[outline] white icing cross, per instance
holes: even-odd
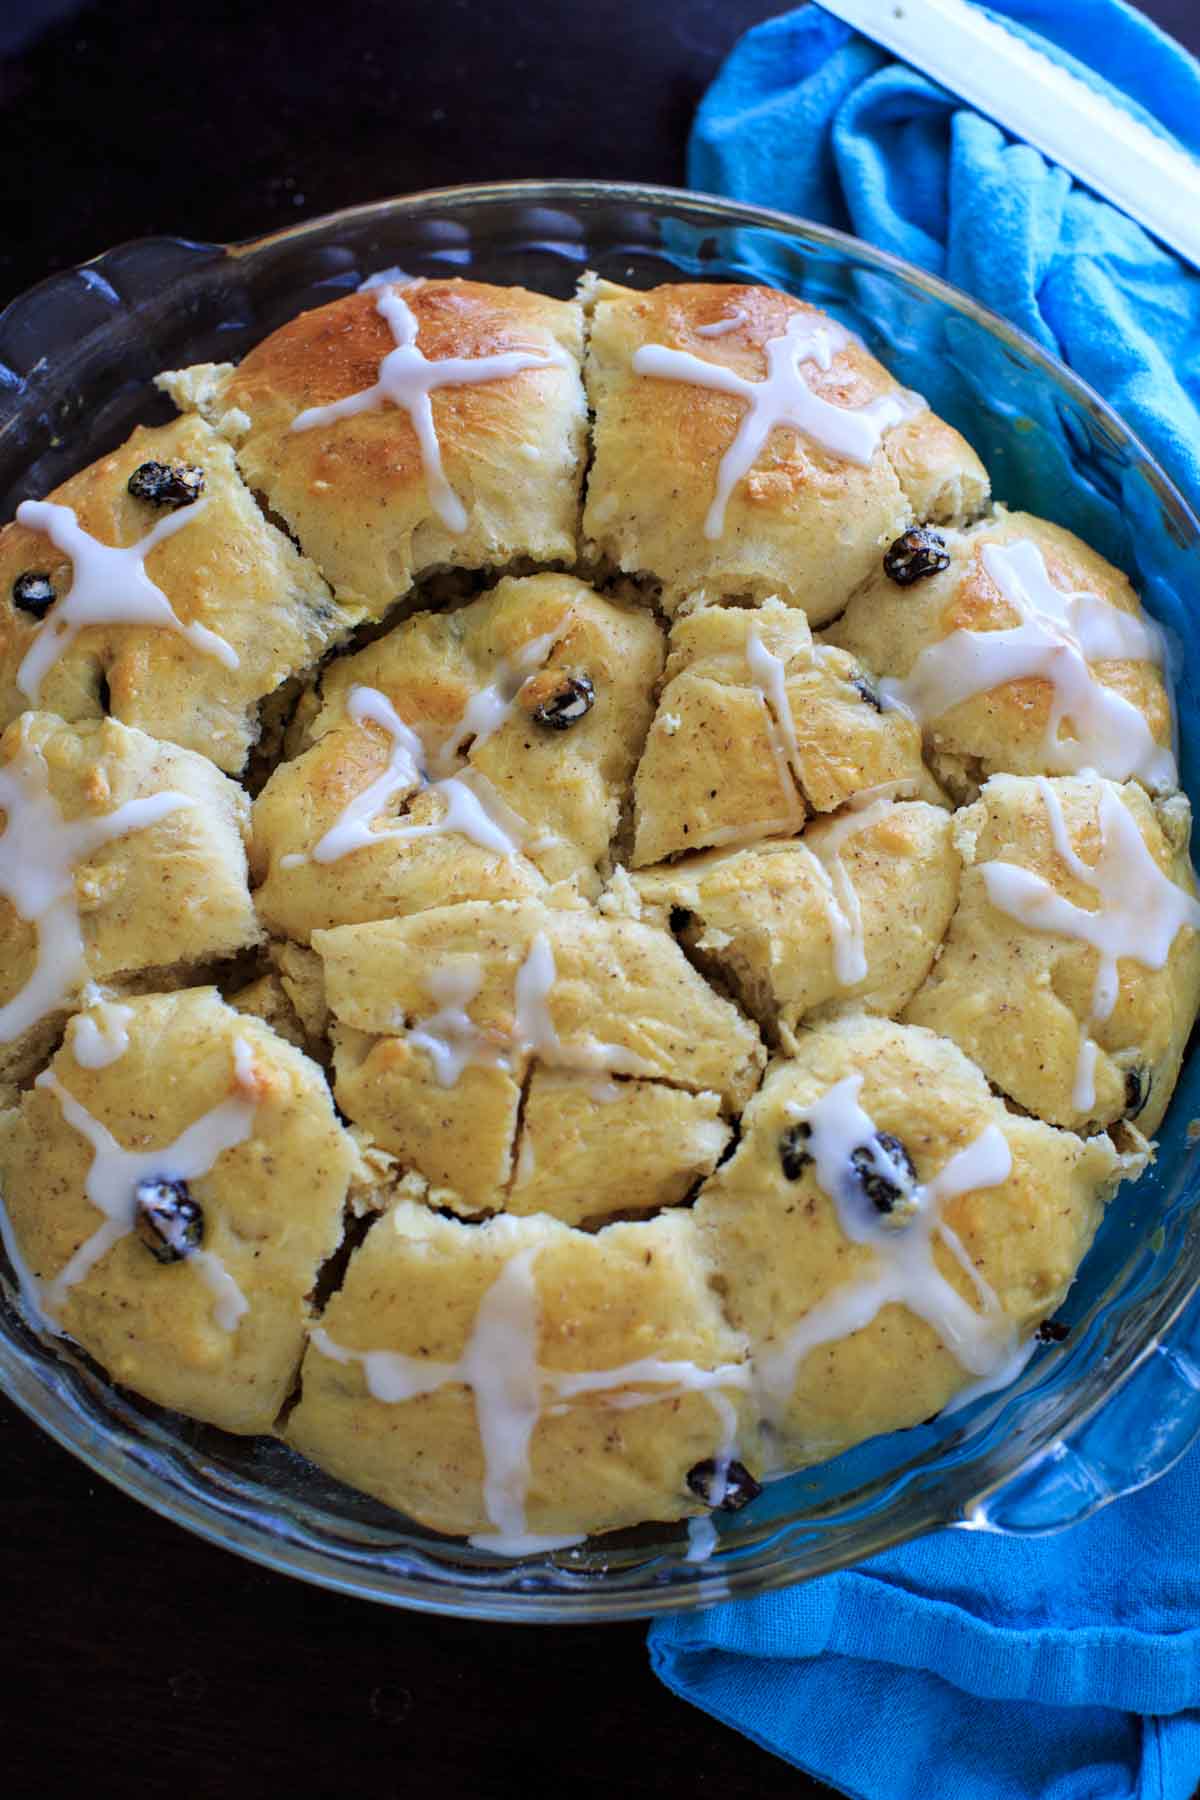
[[[385,1404],[399,1404],[456,1383],[471,1387],[484,1457],[483,1508],[496,1531],[471,1537],[473,1545],[512,1557],[565,1547],[583,1541],[577,1534],[545,1536],[528,1532],[526,1514],[532,1436],[549,1400],[555,1413],[566,1412],[572,1399],[582,1394],[614,1394],[605,1404],[620,1410],[653,1404],[696,1391],[707,1393],[717,1408],[731,1457],[734,1415],[722,1388],[747,1388],[751,1378],[749,1364],[728,1364],[709,1370],[687,1361],[666,1362],[648,1358],[603,1371],[570,1373],[542,1368],[536,1359],[540,1316],[533,1266],[539,1246],[512,1254],[480,1303],[469,1340],[456,1363],[440,1363],[391,1351],[351,1351],[336,1343],[322,1327],[311,1330],[311,1341],[320,1353],[342,1364],[361,1363],[370,1395]]]
[[[750,380],[724,366],[664,345],[643,345],[633,354],[632,365],[635,373],[704,386],[746,402],[746,410],[719,467],[715,495],[704,525],[704,536],[712,541],[723,534],[727,504],[735,487],[751,469],[775,428],[792,428],[829,451],[863,467],[870,464],[886,431],[924,408],[923,398],[902,392],[883,395],[856,409],[835,405],[811,391],[801,367],[811,361],[828,372],[834,354],[852,341],[849,333],[832,321],[815,324],[802,312],[792,315],[784,333],[763,344],[768,370],[765,380]]]
[[[1057,793],[1046,779],[1038,778],[1056,852],[1072,875],[1099,895],[1099,907],[1089,911],[1067,900],[1044,878],[1023,867],[995,859],[979,867],[991,902],[1030,929],[1058,934],[1091,945],[1099,954],[1089,1024],[1101,1023],[1111,1016],[1119,996],[1119,959],[1128,958],[1155,972],[1166,965],[1175,936],[1185,926],[1200,930],[1200,903],[1166,876],[1148,848],[1135,819],[1110,782],[1099,782],[1100,851],[1094,867],[1083,862],[1072,846]],[[1099,1048],[1086,1034],[1081,1047],[1073,1101],[1081,1113],[1095,1104],[1094,1073]]]
[[[544,931],[536,934],[516,978],[514,1044],[520,1053],[536,1055],[548,1066],[592,1072],[609,1071],[633,1076],[654,1074],[653,1065],[623,1047],[602,1042],[588,1035],[580,1044],[563,1044],[549,1011],[548,1000],[557,976],[552,947]]]
[[[102,816],[65,820],[51,792],[42,751],[22,737],[20,748],[8,764],[0,767],[0,807],[6,818],[0,837],[0,892],[21,919],[36,926],[37,956],[33,972],[19,992],[0,1008],[0,1042],[11,1042],[63,1003],[88,971],[74,884],[74,865],[108,842],[152,826],[175,811],[195,805],[190,795],[168,791],[127,802]]]
[[[1052,584],[1042,553],[1032,541],[1024,540],[1004,546],[988,542],[981,551],[984,570],[1021,619],[1018,626],[988,631],[957,630],[921,651],[906,679],[885,679],[879,686],[884,699],[924,725],[962,703],[1011,682],[1036,676],[1051,683],[1055,694],[1042,750],[1052,773],[1076,773],[1092,769],[1119,782],[1136,776],[1155,792],[1178,785],[1173,754],[1156,743],[1144,716],[1129,700],[1094,678],[1089,662],[1121,659],[1162,663],[1161,646],[1153,626],[1090,592],[1065,592]],[[1069,720],[1073,735],[1064,735],[1061,728]]]
[[[83,1243],[42,1293],[41,1308],[51,1318],[62,1305],[69,1289],[83,1279],[117,1242],[133,1230],[136,1220],[136,1189],[140,1181],[156,1178],[189,1181],[209,1173],[221,1153],[245,1141],[252,1133],[258,1098],[251,1047],[240,1037],[234,1044],[234,1082],[237,1093],[197,1119],[172,1144],[153,1151],[127,1151],[118,1144],[110,1132],[83,1107],[48,1068],[34,1082],[57,1098],[65,1121],[88,1140],[94,1152],[85,1181],[85,1196],[105,1217],[105,1223]],[[214,1294],[213,1317],[222,1329],[233,1332],[249,1304],[219,1257],[207,1250],[193,1250],[185,1260],[197,1270]]]
[[[654,1077],[655,1066],[622,1046],[606,1043],[587,1035],[582,1042],[563,1044],[551,1016],[547,1002],[557,977],[553,949],[545,932],[537,932],[516,975],[513,1023],[510,1036],[479,1028],[465,1009],[481,988],[484,974],[478,958],[465,955],[451,959],[428,976],[427,987],[440,1008],[408,1032],[408,1040],[431,1056],[437,1081],[446,1088],[456,1084],[467,1065],[494,1066],[509,1071],[529,1054],[537,1057],[548,1067],[587,1072],[607,1072]]]
[[[192,522],[209,504],[203,498],[164,517],[138,541],[125,547],[103,544],[81,526],[73,508],[46,501],[25,501],[17,508],[16,519],[21,526],[45,534],[58,551],[72,560],[72,583],[66,595],[56,601],[38,627],[16,674],[17,687],[36,705],[44,677],[84,628],[106,625],[137,625],[172,630],[197,649],[235,670],[239,665],[238,655],[224,639],[199,623],[183,624],[165,593],[148,577],[144,559],[156,547]]]
[[[443,1087],[455,1086],[467,1066],[490,1066],[508,1070],[511,1064],[506,1045],[497,1035],[489,1035],[474,1023],[465,1008],[482,986],[483,970],[478,957],[468,955],[450,959],[429,973],[426,984],[431,997],[438,1002],[438,1010],[408,1031],[409,1044],[425,1051],[433,1063],[436,1081]]]
[[[416,732],[402,720],[385,694],[366,685],[355,685],[350,691],[345,712],[355,724],[374,723],[392,737],[392,750],[386,769],[347,805],[309,853],[289,853],[280,859],[280,868],[298,867],[309,860],[326,865],[354,851],[386,841],[405,841],[452,832],[460,833],[479,847],[502,856],[514,856],[527,840],[525,823],[510,809],[479,769],[460,766],[460,772],[431,782],[426,771],[425,748]],[[426,789],[439,795],[445,805],[444,815],[432,823],[374,828],[389,803],[396,795]],[[458,728],[436,755],[441,767],[456,760],[454,753],[470,733],[464,724],[477,702],[475,744],[485,741],[501,724],[492,705],[482,705],[496,690],[495,684],[469,702]]]
[[[528,678],[543,666],[554,646],[558,633],[550,632],[531,640],[511,659],[503,658],[496,663],[492,681],[470,695],[456,727],[435,750],[430,760],[435,774],[442,776],[455,772],[469,749],[479,749],[505,725],[512,714],[517,697]]]
[[[507,378],[527,370],[565,364],[562,352],[514,350],[476,358],[449,357],[430,363],[417,343],[418,321],[397,286],[383,287],[375,306],[391,330],[395,347],[382,358],[374,385],[330,404],[304,409],[292,422],[291,431],[298,432],[333,423],[362,412],[378,410],[387,402],[407,413],[417,437],[431,505],[443,524],[452,532],[463,532],[469,519],[466,510],[445,475],[430,397],[433,392],[450,385],[472,385]]]
[[[844,1078],[806,1109],[788,1107],[789,1116],[811,1127],[806,1147],[815,1161],[817,1182],[834,1203],[843,1233],[852,1242],[871,1246],[877,1258],[877,1271],[840,1287],[810,1309],[777,1350],[758,1358],[758,1382],[768,1404],[782,1411],[789,1403],[799,1365],[813,1349],[865,1329],[885,1305],[900,1304],[929,1323],[964,1370],[987,1376],[1014,1354],[1015,1332],[994,1292],[980,1275],[956,1233],[940,1216],[941,1204],[962,1194],[1003,1184],[1012,1170],[1011,1150],[1002,1132],[994,1123],[949,1162],[929,1183],[914,1185],[906,1169],[880,1141],[876,1125],[857,1102],[864,1076],[858,1073]],[[878,1213],[864,1192],[851,1159],[852,1151],[867,1147],[873,1170],[901,1190],[908,1203],[902,1224]],[[935,1236],[948,1248],[973,1283],[983,1311],[974,1311],[940,1272],[932,1256]]]

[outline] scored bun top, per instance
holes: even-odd
[[[915,520],[960,524],[982,512],[990,494],[986,472],[967,442],[929,411],[920,396],[907,393],[859,341],[817,309],[771,289],[719,284],[675,284],[640,293],[600,282],[593,293],[586,380],[595,414],[593,462],[584,517],[586,542],[625,571],[653,574],[669,614],[698,593],[708,600],[778,596],[820,625],[839,612],[891,542]]]
[[[238,458],[246,479],[288,526],[343,603],[379,618],[432,568],[502,566],[524,559],[569,562],[575,559],[587,416],[581,377],[583,322],[581,306],[518,288],[499,288],[464,280],[422,281],[365,290],[306,313],[281,328],[203,390],[205,410],[238,436]]]
[[[201,419],[190,415],[158,429],[139,428],[122,447],[68,479],[43,502],[24,505],[0,533],[0,726],[34,706],[74,721],[110,716],[206,755],[229,773],[239,772],[259,734],[259,708],[288,680],[345,637],[357,615],[339,608],[317,571],[261,512],[242,478],[231,446]],[[157,501],[129,491],[143,470],[188,471],[196,498]],[[53,600],[48,612],[26,598],[29,576],[46,576]]]

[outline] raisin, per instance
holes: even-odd
[[[18,575],[13,583],[12,590],[13,603],[19,609],[39,619],[44,616],[58,596],[46,572],[27,570]]]
[[[1061,1321],[1053,1320],[1043,1320],[1037,1327],[1035,1335],[1038,1341],[1045,1344],[1059,1343],[1065,1340],[1069,1335],[1070,1327]]]
[[[813,1162],[812,1154],[804,1147],[811,1137],[811,1128],[806,1122],[800,1122],[783,1132],[779,1141],[779,1154],[784,1175],[789,1180],[797,1180],[805,1167]]]
[[[585,673],[576,677],[563,677],[556,686],[536,708],[532,716],[538,724],[556,730],[564,730],[578,722],[590,711],[595,701],[594,685]]]
[[[863,701],[880,714],[883,710],[883,704],[879,692],[871,682],[863,675],[856,675],[851,678],[851,684],[861,697]]]
[[[733,1460],[726,1464],[711,1458],[698,1463],[687,1473],[686,1482],[691,1491],[707,1505],[723,1512],[736,1512],[756,1499],[763,1489],[741,1462]],[[713,1494],[722,1494],[714,1503]]]
[[[872,1144],[859,1145],[850,1152],[850,1159],[862,1190],[878,1212],[885,1215],[890,1214],[901,1203],[911,1199],[912,1190],[917,1184],[916,1170],[903,1143],[891,1133],[879,1132]],[[889,1160],[898,1172],[895,1177],[888,1171],[887,1164]]]
[[[1152,1082],[1150,1070],[1136,1066],[1125,1073],[1125,1117],[1136,1117],[1143,1111],[1149,1099]]]
[[[669,927],[672,933],[678,934],[686,930],[691,923],[694,915],[690,909],[677,905],[670,908],[669,921]]]
[[[204,1228],[202,1208],[191,1197],[187,1182],[164,1175],[145,1177],[136,1184],[134,1230],[141,1241],[159,1263],[168,1264],[184,1259],[201,1246]]]
[[[906,586],[943,571],[950,566],[951,558],[946,548],[945,539],[937,532],[927,527],[914,527],[901,534],[888,549],[883,560],[884,571],[888,578],[899,585]]]
[[[168,464],[156,461],[147,461],[134,470],[127,483],[128,492],[134,497],[162,507],[177,508],[192,504],[199,499],[204,490],[206,481],[205,472],[199,467],[182,463]]]

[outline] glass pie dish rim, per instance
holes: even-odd
[[[991,1458],[992,1477],[969,1500],[938,1508],[931,1493],[905,1526],[799,1570],[787,1554],[788,1526],[758,1536],[766,1551],[735,1562],[720,1554],[709,1564],[667,1560],[649,1585],[572,1586],[570,1564],[560,1557],[548,1565],[555,1578],[546,1591],[524,1589],[522,1571],[545,1575],[548,1566],[501,1565],[490,1583],[434,1560],[411,1577],[328,1544],[311,1546],[291,1509],[291,1535],[279,1530],[279,1506],[240,1491],[232,1512],[163,1463],[152,1435],[139,1445],[135,1430],[124,1443],[109,1418],[102,1429],[83,1423],[78,1394],[65,1401],[62,1380],[50,1397],[31,1360],[17,1361],[10,1342],[0,1339],[0,1385],[33,1421],[105,1480],[200,1536],[267,1566],[342,1592],[432,1612],[501,1620],[577,1620],[642,1616],[712,1603],[736,1593],[764,1592],[905,1541],[941,1524],[997,1525],[987,1514],[992,1495],[1033,1470],[1046,1454],[1045,1445],[1011,1462],[986,1444],[977,1456]],[[1072,393],[1134,459],[1169,517],[1191,542],[1200,546],[1200,525],[1156,459],[1108,403],[1031,338],[947,282],[845,233],[771,210],[669,187],[624,183],[529,180],[438,188],[357,205],[229,245],[199,245],[176,239],[133,240],[143,245],[172,244],[235,262],[295,246],[335,241],[340,229],[429,213],[523,205],[556,208],[625,204],[662,215],[684,209],[717,227],[754,227],[819,244],[857,264],[880,269],[966,315]],[[1086,1427],[1154,1358],[1200,1285],[1199,1260],[1193,1272],[1166,1283],[1154,1330],[1124,1359],[1109,1390],[1071,1416],[1071,1435]],[[100,274],[126,243],[38,284],[11,304],[24,306],[45,290],[89,270]],[[1023,1391],[1020,1381],[994,1403],[997,1419]],[[1119,1486],[1097,1494],[1079,1518],[1128,1489]],[[457,1545],[424,1539],[419,1551],[459,1554]],[[1160,1473],[1187,1445],[1172,1439],[1172,1455],[1160,1455],[1152,1473]],[[1187,1441],[1200,1430],[1199,1399],[1188,1416]],[[887,1484],[887,1495],[910,1484],[903,1470]],[[720,278],[720,260],[703,272]]]

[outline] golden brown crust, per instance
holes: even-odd
[[[212,988],[130,1000],[129,1044],[123,1055],[103,1068],[81,1068],[67,1045],[54,1057],[53,1069],[64,1090],[126,1150],[145,1151],[168,1147],[215,1106],[249,1094],[255,1105],[247,1138],[227,1149],[187,1186],[204,1213],[204,1248],[218,1256],[248,1305],[234,1330],[219,1323],[213,1292],[190,1257],[164,1266],[130,1230],[62,1297],[55,1311],[64,1329],[121,1382],[154,1400],[240,1433],[269,1431],[290,1388],[300,1356],[316,1272],[340,1241],[343,1203],[358,1161],[353,1142],[337,1122],[320,1070],[258,1021],[225,1007]],[[59,1096],[40,1086],[24,1096],[19,1114],[8,1114],[0,1140],[0,1186],[19,1246],[34,1277],[51,1284],[105,1218],[83,1191],[94,1153],[84,1134],[65,1120]],[[233,1051],[238,1038],[250,1049],[253,1068],[247,1083],[238,1080]]]
[[[571,576],[545,574],[502,582],[458,612],[420,614],[327,671],[322,707],[307,729],[312,747],[277,768],[255,804],[254,858],[260,912],[272,929],[306,942],[314,929],[395,916],[461,900],[533,897],[549,883],[574,880],[582,892],[595,892],[650,714],[652,690],[662,664],[662,633],[644,612],[599,596]],[[387,835],[397,827],[434,825],[447,814],[446,797],[415,782],[393,794],[372,824],[373,841],[327,863],[311,855],[351,801],[387,769],[394,741],[381,723],[356,721],[346,710],[354,691],[366,687],[380,695],[426,747],[429,775],[478,774],[516,817],[511,854],[454,833],[402,839]],[[539,705],[544,684],[582,676],[592,685],[587,715],[564,731],[541,725],[530,715],[528,688]],[[444,753],[474,696],[504,681],[511,692],[507,715],[491,736],[465,740],[461,754],[446,760]]]
[[[1090,913],[1097,906],[1098,892],[1063,862],[1046,796],[1060,808],[1069,844],[1085,866],[1094,868],[1102,851],[1101,786],[1093,781],[1061,779],[1048,782],[999,775],[987,783],[978,803],[955,816],[954,833],[964,864],[961,894],[941,957],[904,1015],[953,1039],[1001,1091],[1043,1119],[1079,1132],[1104,1129],[1129,1114],[1147,1136],[1157,1131],[1178,1076],[1183,1051],[1200,1003],[1200,933],[1189,923],[1178,929],[1163,967],[1148,967],[1131,955],[1119,959],[1117,997],[1108,1017],[1093,1019],[1098,950],[1068,933],[1035,929],[1007,912],[988,895],[986,864],[999,862],[1031,872],[1072,905]],[[1150,800],[1137,784],[1108,789],[1132,815],[1151,859],[1176,887],[1193,896],[1198,892],[1184,844],[1172,843]],[[1100,1048],[1091,1077],[1080,1089],[1080,1061],[1088,1039]],[[1155,955],[1147,915],[1147,955]]]
[[[799,832],[809,814],[831,812],[863,791],[878,788],[931,798],[939,795],[921,760],[919,729],[899,711],[884,711],[869,674],[847,654],[814,643],[803,615],[772,601],[754,610],[704,607],[674,622],[660,703],[636,774],[633,864],[640,867],[683,852]]]
[[[946,640],[955,631],[987,633],[1017,626],[1021,618],[983,566],[985,547],[1031,542],[1041,554],[1052,586],[1065,593],[1094,593],[1120,612],[1143,621],[1141,603],[1126,577],[1070,532],[1026,513],[1001,514],[968,531],[944,534],[951,566],[908,587],[899,587],[878,569],[827,634],[828,642],[842,646],[876,670],[901,681],[910,676],[922,652]],[[1055,692],[1049,680],[1032,675],[992,687],[925,722],[926,745],[933,770],[958,799],[973,799],[981,780],[994,773],[1032,774],[1057,772],[1045,749]],[[1161,670],[1151,661],[1101,660],[1090,665],[1096,681],[1116,691],[1142,714],[1156,743],[1170,749],[1173,714]]]
[[[252,351],[207,401],[216,416],[233,410],[250,420],[239,436],[238,456],[245,478],[283,519],[345,603],[379,617],[431,568],[503,566],[517,559],[574,561],[586,418],[580,376],[582,321],[579,306],[520,289],[456,280],[422,280],[400,290],[417,323],[417,346],[431,363],[451,356],[475,360],[514,350],[534,350],[556,360],[494,381],[443,387],[432,394],[432,416],[447,479],[469,514],[465,531],[449,530],[430,502],[426,465],[409,413],[393,405],[294,432],[293,423],[304,409],[328,405],[370,388],[396,340],[377,308],[379,290],[361,292],[299,316]]]
[[[161,510],[127,492],[128,478],[144,461],[181,462],[204,470],[205,490],[196,507],[181,509],[181,528],[146,554],[143,566],[182,624],[212,631],[238,659],[236,668],[161,625],[95,624],[84,628],[29,694],[19,686],[23,662],[36,638],[55,629],[55,613],[41,623],[13,605],[13,583],[24,570],[48,572],[60,597],[71,587],[71,560],[55,549],[43,532],[14,522],[0,530],[0,723],[8,723],[32,703],[72,721],[100,717],[104,713],[204,754],[230,773],[239,772],[258,733],[257,706],[289,677],[313,664],[324,651],[344,638],[357,615],[337,606],[317,572],[261,514],[238,474],[231,448],[203,420],[191,415],[161,428],[137,430],[125,445],[56,488],[48,499],[73,509],[82,528],[106,546],[136,544],[165,517]]]
[[[694,1213],[716,1265],[729,1321],[746,1332],[764,1369],[782,1355],[782,1373],[766,1403],[784,1453],[799,1461],[818,1461],[865,1437],[916,1423],[941,1409],[971,1378],[933,1326],[904,1305],[884,1304],[857,1330],[838,1332],[797,1359],[793,1373],[786,1359],[788,1342],[815,1309],[878,1271],[877,1251],[847,1238],[811,1161],[789,1177],[780,1154],[780,1140],[797,1115],[847,1076],[860,1076],[859,1103],[878,1128],[902,1142],[921,1180],[928,1182],[991,1126],[1002,1133],[1012,1156],[1011,1172],[1001,1183],[982,1186],[944,1204],[939,1215],[956,1234],[971,1265],[993,1291],[1018,1343],[1058,1307],[1096,1228],[1103,1197],[1118,1177],[1118,1156],[1107,1138],[1083,1140],[1011,1113],[991,1095],[981,1074],[955,1047],[932,1033],[884,1021],[850,1017],[801,1035],[794,1058],[773,1067],[745,1116],[740,1148],[709,1184]],[[980,1307],[975,1285],[947,1244],[937,1243],[932,1254],[942,1275],[969,1305]]]
[[[532,1249],[537,1315],[534,1346],[538,1363],[552,1375],[611,1371],[649,1359],[712,1371],[744,1364],[743,1340],[726,1325],[708,1282],[709,1266],[690,1216],[671,1212],[647,1223],[617,1225],[590,1237],[541,1216],[470,1228],[403,1204],[374,1226],[322,1321],[329,1340],[343,1351],[395,1351],[424,1363],[454,1364],[473,1336],[482,1300],[512,1259]],[[530,1441],[526,1523],[531,1532],[576,1534],[584,1517],[605,1530],[653,1519],[673,1519],[703,1510],[685,1479],[690,1468],[718,1454],[727,1432],[721,1411],[704,1392],[673,1392],[669,1382],[646,1383],[627,1378],[602,1391],[542,1405]],[[370,1395],[361,1365],[342,1364],[313,1344],[305,1357],[301,1402],[287,1422],[287,1439],[324,1466],[440,1531],[486,1534],[494,1528],[482,1492],[485,1470],[472,1389],[450,1380],[430,1393],[394,1405]],[[727,1404],[744,1415],[744,1391],[730,1387]]]
[[[971,449],[948,427],[922,414],[892,428],[867,467],[856,465],[792,428],[778,427],[729,499],[719,538],[704,536],[721,464],[746,410],[744,400],[693,383],[639,374],[631,366],[637,348],[655,343],[681,350],[756,382],[767,372],[764,346],[798,316],[820,323],[826,315],[773,289],[723,284],[676,284],[638,293],[601,282],[594,292],[586,377],[596,422],[583,532],[594,549],[625,571],[647,573],[661,585],[663,605],[671,613],[688,597],[761,599],[775,593],[818,624],[834,616],[875,566],[887,545],[917,517],[962,520],[979,512],[987,498],[987,476]],[[804,377],[811,391],[839,406],[856,407],[901,390],[856,339],[836,351],[829,370],[807,363]],[[703,332],[741,314],[733,329],[714,336]]]
[[[84,959],[58,1003],[30,1028],[0,1042],[0,1070],[12,1079],[31,1076],[50,1052],[67,1012],[78,1006],[87,983],[104,983],[115,991],[163,978],[186,980],[198,969],[257,944],[262,934],[247,885],[246,840],[250,832],[246,794],[202,756],[107,719],[72,725],[41,712],[24,714],[0,737],[0,770],[25,772],[21,784],[31,796],[44,789],[66,825],[103,824],[129,805],[173,793],[183,805],[73,858],[71,890]],[[16,998],[38,969],[43,934],[52,952],[53,938],[35,920],[20,918],[12,901],[0,896],[0,1007]],[[47,846],[33,844],[23,850],[30,857]]]

